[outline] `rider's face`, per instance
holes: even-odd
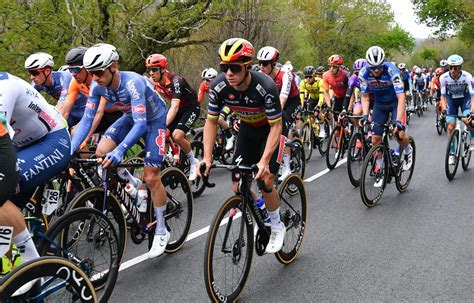
[[[49,69],[38,69],[34,70],[28,70],[27,73],[29,74],[29,78],[37,85],[43,85],[45,82],[47,77],[50,73],[51,72]],[[49,70],[49,74],[47,71]]]
[[[232,86],[236,86],[240,84],[245,78],[245,76],[247,72],[246,64],[242,63],[234,62],[221,62],[220,67],[221,71],[225,74],[226,79],[229,83]]]
[[[90,71],[93,77],[92,79],[97,82],[98,85],[100,86],[104,86],[108,85],[111,82],[113,75],[111,70],[112,66],[111,68],[110,66],[103,70],[94,71]]]

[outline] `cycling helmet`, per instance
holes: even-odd
[[[66,55],[66,64],[70,66],[81,66],[83,65],[83,61],[84,55],[87,50],[87,48],[83,47],[78,47],[70,50]]]
[[[260,67],[259,64],[253,64],[251,68],[251,71],[258,72],[260,71]]]
[[[25,69],[29,70],[32,69],[41,69],[47,67],[53,68],[54,64],[53,57],[50,55],[46,53],[42,52],[38,52],[31,55],[26,59],[25,64]]]
[[[318,66],[316,69],[316,73],[324,73],[324,71],[325,71],[323,66]]]
[[[355,71],[359,71],[364,65],[365,67],[366,61],[365,59],[358,59],[354,62],[353,66],[353,70]]]
[[[310,76],[314,75],[315,71],[315,70],[314,66],[308,66],[304,67],[303,71],[303,75],[306,76]]]
[[[217,76],[218,72],[213,68],[207,68],[202,71],[201,76],[204,79],[213,79]]]
[[[341,56],[337,54],[330,56],[328,59],[328,64],[331,65],[341,65],[343,64],[343,60],[342,56]]]
[[[114,62],[118,61],[119,57],[115,47],[112,45],[103,43],[94,45],[87,50],[84,56],[83,60],[84,66],[88,71],[92,71],[103,70],[109,67]]]
[[[448,63],[447,64],[447,60],[443,60],[445,59],[441,60],[439,64],[440,64],[441,67],[446,67]]]
[[[271,46],[265,46],[258,51],[257,56],[257,60],[262,61],[267,61],[276,62],[279,58],[279,53],[277,49]]]
[[[168,67],[168,61],[166,57],[160,54],[151,54],[146,60],[146,67],[159,67],[165,69]]]
[[[366,55],[366,59],[369,66],[379,66],[383,64],[385,59],[385,54],[382,48],[378,46],[372,46],[367,50]]]
[[[427,72],[427,69],[426,68],[422,68],[422,72],[425,73]]]
[[[282,71],[287,72],[293,72],[294,70],[293,66],[291,64],[287,64],[287,63],[283,65],[281,69]]]
[[[58,71],[63,72],[64,71],[68,71],[69,65],[61,65],[63,66],[59,67]]]
[[[443,74],[445,72],[443,68],[438,68],[435,70],[435,74],[439,76]]]
[[[226,62],[235,61],[249,61],[253,56],[255,51],[254,48],[250,42],[242,38],[232,38],[224,41],[219,48],[219,55],[222,61]]]
[[[421,74],[422,71],[421,68],[417,67],[415,70],[415,74]]]
[[[447,60],[447,64],[450,66],[461,66],[463,63],[464,62],[462,57],[456,54],[449,56]]]
[[[404,63],[399,63],[398,66],[399,69],[405,69],[406,68],[406,64]]]

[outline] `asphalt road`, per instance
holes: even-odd
[[[474,301],[474,206],[474,177],[473,168],[465,172],[459,167],[456,178],[449,183],[444,172],[444,161],[447,137],[438,135],[434,127],[434,115],[432,107],[425,116],[412,118],[408,132],[416,141],[417,155],[414,175],[408,190],[400,195],[393,184],[389,184],[379,205],[369,210],[361,203],[359,191],[350,184],[345,164],[305,184],[308,198],[308,217],[305,236],[299,256],[291,265],[283,266],[271,254],[259,258],[254,254],[252,268],[240,300],[246,302],[380,301]],[[194,215],[191,230],[194,239],[188,240],[180,251],[151,260],[141,259],[133,261],[133,265],[120,271],[111,302],[168,302],[185,301],[204,302],[209,301],[204,284],[203,266],[204,246],[207,234],[201,230],[207,227],[222,202],[232,194],[229,172],[215,171],[211,180],[217,183],[217,187],[205,191],[203,195],[195,200]],[[315,152],[306,169],[306,179],[326,169],[325,161]],[[136,247],[131,241],[127,247],[126,260],[133,259],[147,252],[146,243]]]

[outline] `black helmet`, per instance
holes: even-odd
[[[316,70],[317,73],[324,73],[324,67],[322,66],[318,66]]]
[[[314,75],[315,71],[315,70],[314,66],[306,66],[305,68],[304,66],[303,72],[304,76],[310,76]]]
[[[66,56],[66,61],[67,65],[72,66],[81,66],[83,65],[83,61],[84,55],[87,50],[87,48],[83,47],[76,47],[78,48],[74,48],[69,51]]]

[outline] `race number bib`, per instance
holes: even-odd
[[[3,256],[9,251],[11,242],[13,235],[13,227],[7,226],[0,226],[0,256]]]
[[[48,216],[50,215],[57,209],[59,202],[60,191],[58,190],[50,189],[46,189],[44,193],[44,196],[45,202],[42,209],[43,214],[47,215]]]

